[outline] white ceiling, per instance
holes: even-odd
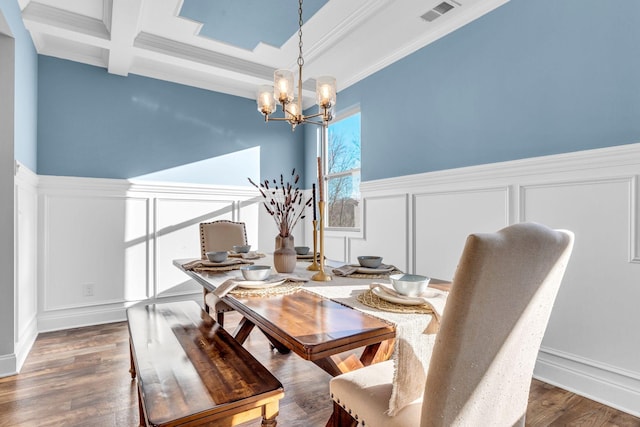
[[[272,83],[274,69],[287,68],[295,72],[298,52],[297,23],[298,1],[286,0],[286,6],[292,8],[294,33],[281,47],[260,43],[252,50],[199,35],[208,18],[204,13],[199,22],[179,16],[183,3],[194,0],[18,0],[25,25],[30,32],[38,53],[105,68],[110,73],[125,76],[131,73],[253,99],[259,85]],[[339,91],[347,87],[503,4],[509,0],[330,0],[305,22],[303,28],[303,51],[305,63],[303,73],[306,100],[313,103],[313,77],[328,75],[336,77]],[[252,16],[251,0],[231,0],[237,3],[247,1],[246,17],[233,24],[240,31],[260,17]],[[429,13],[438,18],[429,23],[420,17],[445,1],[454,8],[442,15]],[[276,27],[278,14],[261,17]],[[274,2],[274,8],[284,6],[281,2]],[[215,3],[230,0],[201,0]]]

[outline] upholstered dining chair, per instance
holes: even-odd
[[[468,237],[458,265],[431,356],[422,397],[401,409],[392,417],[388,413],[394,371],[393,360],[379,363],[335,377],[330,382],[330,393],[335,410],[327,426],[354,426],[359,424],[366,427],[449,426],[524,426],[529,391],[536,358],[558,289],[573,247],[573,234],[568,231],[551,229],[543,225],[532,223],[519,223],[493,233],[472,234]]]
[[[206,252],[215,251],[231,251],[235,245],[247,245],[246,227],[244,222],[237,222],[226,220],[217,220],[212,222],[199,223],[200,233],[201,259],[206,259]],[[224,313],[233,309],[223,302],[216,304],[216,313],[217,321],[220,325],[224,325]],[[206,302],[207,289],[205,287],[203,291],[205,299],[205,310],[209,313],[209,308]]]

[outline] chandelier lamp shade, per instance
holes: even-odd
[[[298,33],[299,43],[299,53],[297,61],[298,69],[297,94],[294,82],[294,73],[286,69],[279,69],[274,72],[274,85],[263,85],[258,88],[257,101],[258,110],[264,115],[265,121],[286,121],[290,123],[293,131],[298,124],[313,124],[326,126],[333,117],[333,108],[336,103],[336,79],[329,76],[320,77],[316,79],[316,102],[319,108],[319,113],[304,116],[303,112],[302,99],[302,75],[304,62],[302,50],[303,45],[302,38],[302,7],[303,1],[299,0],[299,29]],[[277,104],[281,105],[283,117],[270,117],[277,109]]]

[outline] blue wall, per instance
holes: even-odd
[[[250,176],[256,179],[274,177],[293,168],[303,169],[304,154],[303,131],[292,132],[289,126],[265,123],[256,107],[255,101],[134,75],[124,77],[108,74],[105,69],[44,56],[39,56],[39,75],[38,174],[125,179],[134,178],[228,185],[248,185],[246,177]],[[192,165],[205,165],[195,170]]]
[[[15,42],[15,114],[14,142],[15,158],[35,173],[37,166],[37,141],[36,137],[37,121],[37,78],[38,74],[37,63],[37,55],[30,36],[23,24],[19,7],[16,0],[0,0],[0,9],[12,31]]]
[[[362,114],[362,180],[370,180],[445,169],[640,142],[640,0],[618,0],[606,8],[602,2],[578,0],[512,0],[496,10],[339,93],[338,108],[360,103]]]

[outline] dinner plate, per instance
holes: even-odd
[[[356,271],[357,273],[368,274],[373,274],[386,273],[390,272],[394,270],[394,267],[389,265],[385,265],[383,264],[376,268],[374,268],[358,266]]]
[[[375,287],[371,289],[374,294],[380,298],[389,302],[405,305],[422,305],[426,302],[421,298],[410,297],[404,296],[396,296],[384,291],[379,287]],[[429,297],[436,296],[436,292],[434,295],[425,295],[425,297]]]
[[[274,287],[283,284],[287,279],[281,279],[283,280],[268,281],[270,280],[254,281],[250,281],[246,280],[240,281],[236,281],[238,287],[248,289],[264,289]]]

